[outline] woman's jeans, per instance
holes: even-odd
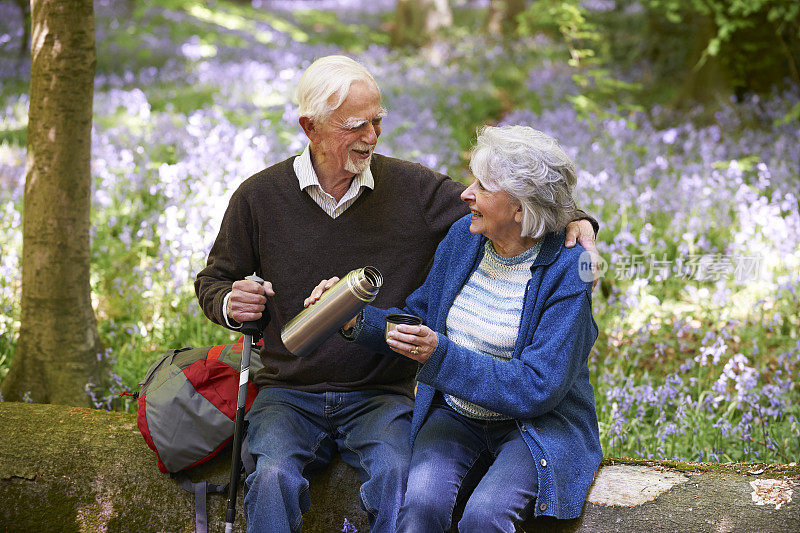
[[[530,514],[537,494],[538,480],[534,461],[515,421],[483,421],[463,416],[446,404],[441,394],[437,394],[428,416],[415,440],[406,492],[398,521],[398,531],[431,533],[449,530],[454,507],[463,481],[462,497],[474,485],[458,527],[460,532],[510,532]]]
[[[371,532],[393,532],[405,485],[410,455],[410,429],[412,400],[406,396],[378,391],[368,391],[311,393],[279,388],[265,388],[260,391],[249,412],[248,446],[256,461],[256,471],[247,477],[245,503],[248,532],[277,533],[301,530],[302,514],[310,507],[309,486],[303,472],[328,464],[337,450],[345,462],[357,469],[362,483],[359,493],[360,506],[368,513]]]

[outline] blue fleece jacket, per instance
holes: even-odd
[[[438,346],[419,371],[411,438],[413,442],[428,412],[436,390],[454,395],[515,419],[538,470],[538,491],[534,514],[566,519],[578,517],[602,457],[593,391],[589,378],[587,359],[598,332],[591,310],[591,284],[579,278],[579,258],[583,247],[563,248],[564,232],[548,234],[531,269],[532,276],[527,286],[518,336],[511,360],[505,361],[474,352],[449,341],[445,335],[447,315],[458,293],[482,260],[486,238],[469,233],[469,215],[455,223],[437,249],[432,268],[424,284],[407,298],[405,309],[382,310],[369,306],[364,310],[354,333],[356,341],[382,353],[395,355],[384,341],[384,318],[386,314],[402,312],[418,315],[438,334]]]

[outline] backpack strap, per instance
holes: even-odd
[[[194,494],[195,508],[196,533],[207,533],[207,494],[220,494],[227,495],[229,488],[229,484],[222,485],[209,483],[208,481],[192,482],[185,471],[169,474],[186,491]],[[246,427],[242,443],[241,459],[245,478],[250,474],[255,471],[255,463],[253,457],[249,451]]]
[[[226,494],[228,491],[228,484],[222,485],[212,484],[207,481],[196,482],[192,482],[185,472],[180,472],[171,475],[180,485],[186,491],[194,494],[195,506],[195,511],[196,533],[207,533],[207,494]]]

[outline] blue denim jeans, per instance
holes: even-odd
[[[326,465],[338,450],[345,462],[357,469],[362,483],[359,493],[360,505],[368,514],[371,532],[393,532],[405,485],[410,455],[410,429],[412,400],[405,396],[378,391],[369,391],[310,393],[278,388],[265,388],[260,391],[249,412],[248,445],[256,463],[256,470],[247,477],[245,503],[248,532],[275,533],[300,531],[303,514],[310,506],[309,484],[304,475],[305,471]]]
[[[403,505],[400,511],[397,528],[398,532],[441,532],[450,530],[453,511],[458,496],[470,495],[458,527],[460,532],[515,532],[515,524],[521,523],[532,511],[538,488],[538,477],[533,458],[523,439],[515,421],[483,421],[463,416],[446,404],[441,394],[437,394],[428,416],[416,437]]]

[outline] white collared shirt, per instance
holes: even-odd
[[[360,174],[355,175],[348,190],[342,198],[337,202],[334,197],[323,190],[311,161],[310,145],[306,145],[304,152],[293,161],[293,167],[298,179],[300,188],[306,192],[330,217],[335,219],[340,215],[358,199],[365,188],[374,189],[374,179],[369,167]],[[230,292],[223,298],[223,316],[228,326],[235,329],[241,328],[241,324],[233,325],[227,314],[227,303],[231,293]]]
[[[360,174],[355,175],[348,190],[342,198],[337,202],[334,197],[323,190],[311,161],[310,145],[307,145],[303,153],[294,160],[293,166],[298,179],[300,188],[306,191],[313,200],[332,218],[336,218],[340,215],[359,198],[365,188],[374,189],[374,184],[373,176],[369,167]]]

